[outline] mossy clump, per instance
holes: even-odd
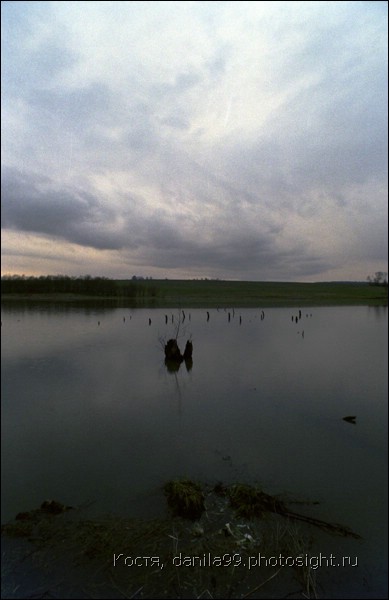
[[[259,488],[244,484],[236,484],[228,487],[228,495],[231,507],[233,508],[238,516],[248,519],[251,519],[257,517],[262,517],[265,512],[274,511],[275,499],[265,493]]]
[[[1,533],[7,535],[11,537],[28,537],[32,536],[34,524],[30,521],[16,521],[18,522],[13,522],[5,524],[1,526]]]
[[[219,483],[216,483],[213,489],[214,493],[218,496],[220,497],[224,497],[227,495],[228,491],[227,487],[222,484],[224,483],[220,482],[217,482]]]
[[[167,498],[168,504],[174,515],[193,520],[199,519],[204,511],[205,510],[204,499],[204,495],[200,485],[187,479],[181,480],[174,480],[167,482],[164,486],[164,492]]]

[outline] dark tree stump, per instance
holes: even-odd
[[[185,361],[185,364],[188,371],[190,371],[192,367],[193,363],[192,356],[193,350],[193,346],[192,342],[188,340],[186,343],[184,354],[182,355],[178,345],[176,339],[169,339],[164,348],[165,352],[165,364],[170,372],[174,372],[178,370],[182,362]]]
[[[193,343],[188,340],[185,347],[184,354],[183,356],[185,360],[191,359],[192,358],[193,348]]]
[[[177,341],[176,339],[170,339],[165,346],[165,356],[167,360],[172,361],[182,362],[183,358],[183,357],[178,346]]]

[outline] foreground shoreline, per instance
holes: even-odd
[[[152,599],[209,598],[316,598],[319,591],[337,586],[327,556],[321,562],[323,543],[329,534],[314,530],[306,523],[297,524],[285,516],[266,510],[259,515],[244,515],[231,509],[225,496],[216,491],[217,486],[212,489],[204,488],[205,511],[196,521],[165,512],[157,518],[130,518],[111,514],[92,517],[87,506],[70,508],[55,501],[45,501],[40,509],[18,514],[14,520],[2,526],[2,550],[3,560],[2,597],[13,598],[144,598]],[[341,569],[342,589],[347,590],[356,575],[352,565],[346,564]],[[339,533],[343,550],[354,557],[359,544]],[[358,580],[359,591],[363,593],[363,582]]]

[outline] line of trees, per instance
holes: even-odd
[[[156,295],[156,290],[150,288],[138,280],[124,281],[119,282],[105,277],[94,277],[87,275],[76,277],[64,275],[31,276],[19,275],[5,275],[1,277],[1,289],[3,294],[48,294],[57,293],[78,294],[92,296],[119,297],[127,297],[136,298],[147,295]]]
[[[369,285],[382,286],[386,286],[388,285],[387,274],[386,272],[378,271],[377,271],[374,276],[375,277],[369,276],[367,277],[368,283],[369,281]]]

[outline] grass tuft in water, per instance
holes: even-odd
[[[200,485],[188,479],[181,480],[173,480],[166,483],[163,488],[166,496],[169,507],[172,511],[174,516],[179,516],[193,520],[199,519],[205,510],[204,499],[204,495]]]
[[[244,484],[236,484],[228,488],[227,495],[228,495],[231,507],[235,510],[237,516],[248,519],[257,518],[261,518],[268,511],[279,512],[274,510],[276,501],[274,498],[263,492],[260,488]]]

